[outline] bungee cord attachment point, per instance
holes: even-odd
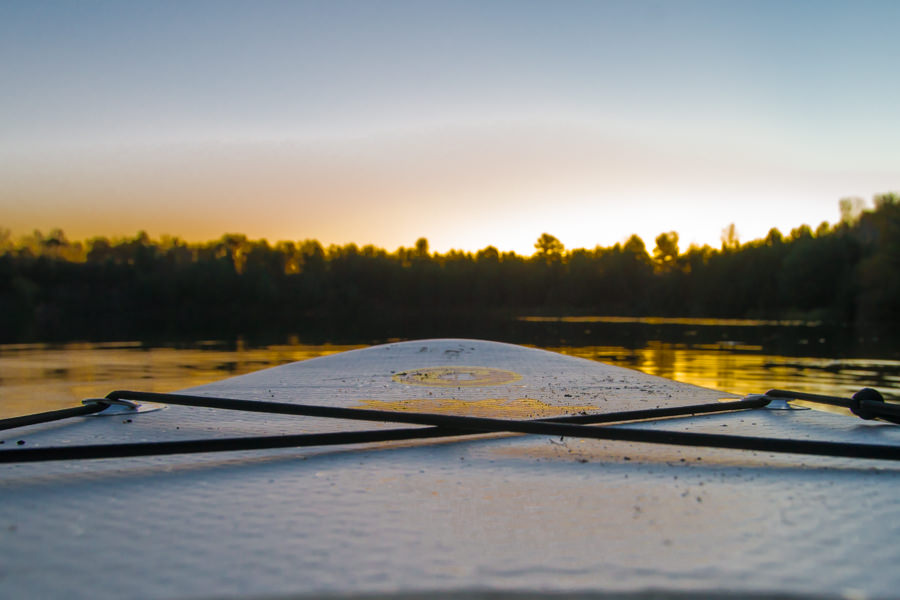
[[[763,398],[768,401],[764,408],[768,410],[790,411],[801,410],[810,410],[808,407],[798,406],[792,404],[786,399],[770,397],[765,394],[752,394],[744,397],[745,400],[756,398]]]
[[[864,388],[854,394],[850,399],[833,396],[778,389],[771,389],[764,394],[770,398],[788,400],[792,399],[847,408],[855,415],[865,420],[879,419],[900,425],[900,405],[886,403],[881,393],[871,388]]]
[[[157,403],[147,402],[140,402],[124,398],[112,398],[108,396],[104,398],[90,398],[82,400],[82,405],[101,405],[104,407],[98,412],[91,413],[91,416],[118,416],[124,414],[130,414],[152,412],[166,408],[166,405]]]

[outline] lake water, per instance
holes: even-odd
[[[612,319],[597,316],[564,319],[537,317],[524,320],[491,336],[474,336],[513,342],[613,364],[680,381],[739,394],[760,393],[775,387],[818,393],[848,396],[863,387],[875,387],[889,399],[900,400],[900,362],[890,349],[860,339],[849,345],[844,337],[820,329],[814,324],[741,321]],[[35,344],[0,345],[0,418],[78,405],[83,398],[99,397],[117,388],[164,392],[173,391],[277,365],[362,347],[370,343],[306,343],[295,335],[277,342],[233,340],[168,343],[146,342]]]

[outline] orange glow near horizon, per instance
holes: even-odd
[[[403,140],[323,153],[301,144],[220,145],[87,153],[78,159],[53,159],[43,170],[44,157],[6,161],[0,168],[6,208],[0,226],[19,236],[60,227],[72,241],[98,236],[129,237],[144,230],[154,239],[167,234],[192,242],[211,241],[226,233],[242,233],[252,239],[289,240],[318,239],[323,245],[370,244],[389,250],[412,246],[419,237],[428,238],[432,251],[476,251],[490,246],[528,256],[534,253],[534,242],[544,231],[557,237],[568,249],[612,246],[637,233],[651,250],[657,234],[678,231],[682,251],[692,244],[719,246],[722,229],[734,221],[742,241],[764,237],[771,226],[786,233],[805,222],[815,228],[821,221],[836,222],[843,187],[808,189],[778,180],[767,187],[751,172],[742,173],[745,186],[729,192],[729,203],[719,200],[741,172],[739,163],[722,161],[730,169],[724,178],[705,177],[707,165],[682,159],[681,170],[656,160],[635,171],[615,174],[615,169],[597,169],[587,161],[561,161],[551,150],[518,152],[511,143],[480,145],[483,135],[473,133],[462,148],[446,142],[452,150],[422,149],[415,141]],[[604,147],[573,135],[570,154]],[[527,128],[516,137],[536,145],[548,141],[543,137],[529,138]]]
[[[0,163],[5,208],[0,227],[19,235],[61,227],[72,240],[98,236],[171,235],[193,242],[215,240],[227,232],[270,241],[316,239],[324,245],[371,244],[389,251],[427,237],[432,251],[475,251],[491,246],[530,257],[536,240],[544,231],[558,238],[568,249],[612,246],[637,233],[651,250],[659,233],[678,231],[682,251],[692,244],[719,247],[722,229],[735,222],[741,241],[762,238],[774,226],[786,234],[799,225],[838,221],[838,200],[865,185],[884,183],[871,194],[890,190],[891,174],[872,179],[867,173],[845,182],[824,178],[813,185],[796,181],[796,175],[774,178],[727,151],[714,160],[669,149],[648,151],[635,141],[624,146],[574,126],[548,128],[530,123],[501,128],[391,135],[362,141],[221,143],[97,148],[74,157],[57,153],[23,154]]]

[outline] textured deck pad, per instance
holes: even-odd
[[[893,597],[899,587],[900,471],[893,463],[532,436],[484,435],[471,438],[318,448],[0,466],[0,588],[7,597],[191,597],[452,590],[630,590],[770,592]],[[238,398],[516,418],[527,418],[701,403],[724,398],[724,394],[593,362],[511,345],[463,340],[440,340],[392,344],[287,365],[197,388],[190,392]],[[174,407],[130,417],[89,417],[3,433],[4,449],[23,441],[27,447],[367,429],[394,425]],[[900,444],[899,428],[821,412],[760,410],[628,426],[759,436]]]
[[[390,344],[285,366],[219,382],[196,389],[201,393],[226,395],[251,399],[268,398],[286,402],[303,402],[339,406],[376,408],[511,418],[535,418],[583,412],[604,412],[712,401],[728,394],[675,383],[629,370],[543,351],[505,344],[464,340],[448,340]]]

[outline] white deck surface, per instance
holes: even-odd
[[[475,438],[271,451],[0,465],[0,598],[188,598],[444,591],[630,591],[778,593],[855,597],[899,597],[900,585],[900,466],[886,462],[526,436],[479,436]],[[239,398],[523,418],[582,411],[597,412],[714,401],[726,395],[586,360],[503,344],[463,340],[435,340],[392,344],[291,364],[197,388],[191,392]],[[375,424],[175,407],[130,418],[87,417],[0,433],[1,449],[75,444],[256,435],[375,428]],[[759,410],[747,413],[685,418],[635,426],[759,436],[900,444],[900,427],[820,412]],[[502,371],[476,371],[467,367],[488,367]]]

